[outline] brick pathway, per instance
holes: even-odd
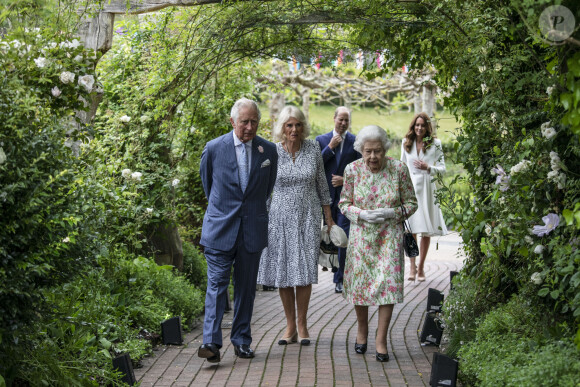
[[[229,330],[224,328],[224,346],[221,351],[222,361],[216,365],[208,363],[196,356],[202,337],[201,324],[185,335],[184,346],[161,346],[156,349],[153,356],[142,360],[143,367],[135,370],[135,376],[142,386],[374,386],[428,386],[433,352],[438,351],[436,346],[423,346],[418,342],[425,312],[428,288],[435,288],[447,294],[449,287],[449,271],[460,269],[463,261],[458,251],[460,238],[454,234],[437,239],[433,237],[426,265],[427,282],[406,282],[404,303],[395,305],[388,338],[389,362],[381,363],[375,360],[374,338],[369,337],[369,349],[365,355],[357,355],[353,349],[356,336],[356,317],[353,306],[345,302],[341,295],[335,294],[331,272],[319,272],[319,284],[313,286],[308,319],[312,342],[310,346],[301,347],[298,343],[280,347],[277,342],[284,332],[285,318],[277,291],[257,292],[252,324],[254,359],[239,359],[234,355],[232,346],[227,337]],[[375,332],[379,309],[370,307],[369,332]],[[233,313],[227,313],[223,321],[231,320]],[[406,274],[409,269],[407,260]]]

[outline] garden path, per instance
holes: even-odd
[[[405,303],[395,305],[388,338],[388,345],[391,358],[389,362],[382,363],[375,361],[373,339],[369,340],[369,350],[364,356],[357,355],[353,348],[356,335],[356,317],[353,306],[346,303],[340,294],[335,294],[330,272],[319,271],[319,284],[313,287],[308,321],[313,343],[309,346],[292,345],[284,346],[276,345],[284,330],[285,319],[277,291],[257,291],[252,324],[253,342],[256,357],[250,360],[237,358],[227,337],[230,331],[224,328],[224,346],[222,350],[222,361],[216,365],[197,357],[197,351],[202,339],[202,328],[201,324],[184,336],[184,346],[159,346],[154,351],[154,355],[143,360],[141,368],[135,370],[135,376],[142,386],[353,386],[428,386],[433,352],[437,352],[437,347],[420,345],[419,339],[425,314],[428,289],[435,288],[447,294],[449,289],[449,272],[461,269],[463,259],[460,248],[460,238],[456,233],[439,238],[433,238],[426,265],[427,280],[423,282],[405,282]],[[370,307],[370,332],[375,331],[378,315],[378,309]],[[231,321],[232,313],[227,313],[223,322]],[[409,269],[407,260],[406,274]]]

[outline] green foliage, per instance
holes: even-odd
[[[2,127],[0,134],[0,210],[3,216],[0,225],[0,334],[3,341],[11,341],[12,332],[35,320],[43,306],[41,293],[42,289],[68,280],[90,262],[89,247],[91,243],[82,229],[84,221],[80,205],[82,191],[76,189],[75,172],[80,165],[74,153],[74,140],[87,134],[74,117],[74,112],[84,110],[83,100],[91,99],[91,87],[80,85],[80,77],[86,75],[93,80],[91,75],[94,57],[79,46],[78,41],[50,40],[33,31],[28,34],[16,32],[0,40],[0,75],[2,92],[0,96],[0,120]],[[65,71],[70,72],[67,79]]]
[[[478,321],[481,317],[486,315],[500,300],[496,299],[498,295],[491,293],[482,292],[478,287],[476,283],[463,274],[454,277],[454,288],[444,300],[443,311],[441,315],[445,328],[445,334],[448,340],[445,346],[445,352],[450,356],[455,357],[462,345],[474,339]]]
[[[183,271],[186,278],[194,285],[201,290],[205,290],[207,286],[207,263],[204,255],[200,250],[200,249],[190,242],[183,242],[184,265],[184,269]]]
[[[160,333],[160,323],[168,317],[180,315],[184,324],[189,325],[201,313],[203,306],[203,293],[188,282],[183,276],[174,274],[172,266],[159,266],[149,259],[127,255],[119,251],[99,257],[100,266],[93,268],[75,280],[44,291],[45,300],[52,306],[53,313],[44,316],[26,332],[26,340],[9,349],[3,366],[5,374],[10,380],[20,379],[29,381],[33,386],[46,382],[50,385],[101,385],[116,378],[111,369],[111,358],[125,352],[129,353],[133,361],[137,362],[151,351],[151,338]]]
[[[569,335],[570,331],[567,327],[556,324],[552,321],[548,321],[542,305],[534,305],[528,295],[515,297],[506,304],[498,307],[487,314],[477,328],[475,340],[468,343],[459,350],[460,372],[460,380],[469,385],[494,386],[500,385],[507,386],[537,385],[548,386],[576,386],[580,369],[580,364],[577,360],[580,352],[572,343]],[[546,326],[554,327],[550,331],[546,331]],[[553,335],[566,338],[558,340]],[[560,328],[561,332],[555,332]]]

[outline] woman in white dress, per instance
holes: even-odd
[[[278,341],[278,345],[285,345],[299,341],[301,345],[310,345],[310,339],[307,324],[307,315],[312,286],[318,282],[318,259],[320,247],[321,218],[323,213],[329,228],[335,224],[332,219],[330,207],[331,201],[320,148],[315,141],[306,139],[309,134],[310,129],[303,113],[297,107],[287,106],[281,111],[272,134],[277,143],[278,161],[278,170],[269,210],[268,235],[268,245],[262,253],[258,275],[258,284],[278,287],[286,318],[286,330],[283,337]]]
[[[415,115],[409,126],[409,130],[402,142],[401,159],[408,166],[418,203],[418,209],[409,219],[409,224],[416,240],[417,234],[421,234],[419,261],[418,268],[415,262],[415,257],[410,257],[410,273],[407,280],[414,281],[416,276],[418,281],[425,281],[424,263],[430,244],[431,236],[441,236],[447,234],[447,229],[439,206],[435,202],[436,187],[433,180],[434,176],[445,172],[445,166],[441,141],[434,136],[429,116],[423,112]]]

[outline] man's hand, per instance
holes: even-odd
[[[333,187],[338,187],[343,185],[343,180],[344,180],[342,176],[332,174],[331,183]]]
[[[340,145],[342,141],[342,137],[338,134],[333,136],[328,146],[333,150],[338,146]]]

